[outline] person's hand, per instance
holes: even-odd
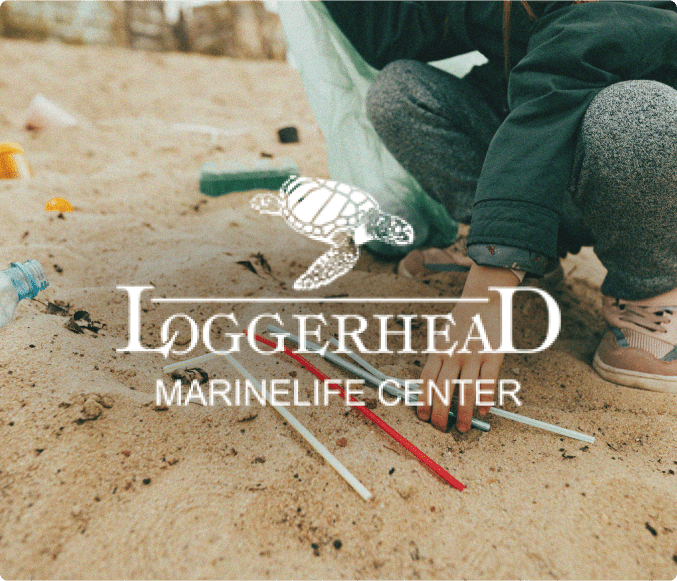
[[[485,348],[481,340],[467,340],[474,318],[479,315],[489,343],[494,351],[499,346],[501,333],[501,306],[499,292],[489,291],[489,287],[515,287],[520,283],[517,277],[510,269],[472,265],[461,297],[468,298],[489,298],[488,303],[459,303],[452,311],[454,326],[449,325],[448,339],[439,336],[436,346],[437,351],[448,351],[456,342],[456,347],[452,354],[430,354],[421,376],[422,382],[417,413],[420,420],[429,421],[438,429],[446,432],[451,399],[457,387],[458,393],[457,429],[462,432],[469,431],[477,395],[477,379],[493,381],[480,384],[479,413],[484,417],[491,407],[500,368],[504,355],[493,353],[479,353]],[[433,382],[445,396],[445,381],[449,381],[449,391],[446,404],[437,392],[429,388],[429,381]],[[476,324],[472,332],[473,338],[480,335]],[[453,382],[465,379],[464,383]]]

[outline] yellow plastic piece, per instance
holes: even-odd
[[[30,169],[23,155],[23,149],[18,144],[10,142],[0,143],[0,179],[15,179],[28,178],[31,174]]]
[[[71,204],[66,200],[62,198],[56,197],[49,200],[46,204],[46,211],[70,212],[74,210]]]

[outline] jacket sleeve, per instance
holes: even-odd
[[[645,78],[662,66],[677,68],[677,13],[672,9],[661,9],[666,3],[595,2],[565,6],[544,13],[535,27],[525,56],[511,71],[508,90],[510,113],[495,135],[487,154],[478,185],[468,243],[470,254],[479,256],[477,245],[514,247],[551,258],[556,258],[559,217],[572,170],[577,132],[589,104],[600,91],[611,84],[625,80]]]
[[[386,1],[325,1],[324,3],[333,19],[365,61],[379,70],[391,62],[402,59],[413,59],[426,62],[443,59],[473,50],[466,41],[459,38],[453,38],[445,34],[445,20],[447,16],[446,2]]]

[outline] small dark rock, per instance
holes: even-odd
[[[657,536],[657,532],[655,528],[653,528],[647,521],[645,524],[646,529],[654,536]]]
[[[150,484],[151,482],[151,478],[144,478],[142,481],[143,484],[146,485]]]
[[[333,543],[334,548],[338,550],[341,549],[342,545],[342,543],[340,540],[336,539]]]
[[[299,142],[298,131],[296,127],[292,126],[288,126],[278,129],[278,136],[280,143],[295,143]]]
[[[395,472],[395,468],[393,467],[389,470],[388,474],[389,472],[389,475],[391,475]]]

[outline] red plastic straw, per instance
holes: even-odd
[[[428,467],[447,483],[459,490],[463,490],[466,486],[461,483],[452,476],[443,468],[429,457],[403,436],[370,410],[364,406],[355,406],[356,409],[410,452],[421,462]],[[304,358],[285,346],[284,352],[299,363],[319,379],[323,381],[329,380],[330,378]],[[277,347],[276,343],[258,335],[254,335],[257,341],[271,347]],[[327,383],[332,387],[338,390],[341,396],[345,399],[345,393],[339,384],[333,383]],[[351,396],[350,401],[359,403],[359,400]]]

